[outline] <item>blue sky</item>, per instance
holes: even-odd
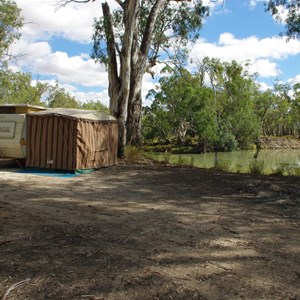
[[[108,82],[105,67],[94,63],[89,56],[92,50],[91,40],[93,19],[101,15],[101,1],[97,0],[87,4],[71,4],[55,12],[56,0],[14,0],[21,9],[25,22],[22,32],[22,37],[17,43],[13,45],[11,51],[19,56],[16,64],[12,65],[13,70],[24,70],[32,73],[33,78],[53,84],[56,80],[80,101],[100,99],[104,104],[108,104],[109,99],[107,93]],[[213,6],[211,14],[205,21],[199,39],[196,44],[191,46],[190,59],[194,62],[206,56],[219,58],[224,61],[230,61],[234,59],[241,63],[250,60],[251,64],[249,71],[258,74],[257,80],[261,85],[262,90],[271,87],[276,80],[295,83],[300,81],[300,41],[296,40],[286,42],[285,38],[279,38],[278,34],[284,30],[284,25],[276,23],[270,14],[265,12],[262,0],[219,0],[215,1],[203,0]],[[157,76],[154,82],[149,74],[145,75],[143,86],[143,96],[154,86],[159,76],[160,65],[156,67]],[[107,0],[114,8],[118,4],[113,0]],[[196,66],[190,63],[186,66],[192,70]],[[145,100],[144,104],[149,104]]]

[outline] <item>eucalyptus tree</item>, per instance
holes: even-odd
[[[208,14],[208,7],[204,6],[201,0],[114,0],[101,3],[102,17],[95,22],[93,59],[107,65],[109,84],[110,111],[119,121],[119,153],[122,157],[125,144],[141,145],[142,83],[145,72],[150,71],[160,59],[164,59],[162,52],[173,59],[177,48],[179,54],[183,54],[188,42],[197,39],[203,18]],[[81,3],[93,2],[96,0],[61,0],[58,4],[62,6],[72,2]],[[119,8],[111,9],[116,2]]]
[[[291,115],[294,121],[293,125],[294,129],[293,134],[298,136],[299,140],[300,138],[300,83],[296,83],[293,87],[294,98],[293,101],[291,108]]]
[[[296,38],[300,39],[300,1],[298,0],[269,0],[266,5],[266,9],[271,12],[271,13],[277,20],[286,24],[286,30],[285,34],[290,38]],[[282,11],[286,11],[287,14],[283,14]]]
[[[93,110],[97,110],[102,112],[110,114],[109,113],[109,108],[99,100],[88,100],[86,101],[81,103],[80,106],[81,109]]]
[[[53,86],[49,86],[46,94],[45,101],[50,108],[79,108],[80,105],[75,98],[68,93],[65,89],[59,86],[58,82]]]
[[[0,66],[1,68],[5,67],[6,63],[12,56],[8,53],[9,47],[17,38],[18,40],[21,34],[17,31],[23,26],[23,20],[20,14],[21,10],[17,6],[15,2],[10,0],[0,0]]]
[[[292,85],[288,83],[275,83],[273,92],[275,100],[267,116],[270,125],[271,132],[269,133],[276,136],[299,135],[299,118],[300,114],[299,103],[299,84]]]
[[[215,150],[233,150],[237,148],[247,148],[257,137],[259,133],[259,121],[254,111],[258,90],[253,77],[249,75],[244,67],[235,61],[229,62],[223,62],[219,59],[206,57],[200,62],[198,62],[198,70],[200,78],[207,78],[210,86],[213,92],[213,100],[210,108],[215,111]]]
[[[165,76],[160,79],[159,84],[156,90],[151,90],[147,96],[152,102],[150,107],[145,108],[144,122],[143,127],[146,127],[148,134],[153,132],[159,138],[165,142],[169,142],[175,138],[179,146],[184,144],[188,132],[200,136],[202,140],[211,140],[211,135],[209,131],[212,125],[214,119],[210,118],[212,112],[211,105],[212,93],[209,88],[202,86],[197,76],[192,74],[188,70],[182,69],[175,70],[170,76]]]
[[[0,103],[23,103],[39,105],[45,105],[41,100],[42,96],[47,90],[48,86],[45,84],[38,82],[35,84],[33,84],[31,74],[27,73],[19,72],[13,72],[8,69],[0,70]]]

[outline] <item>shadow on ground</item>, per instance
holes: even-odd
[[[299,287],[300,283],[300,206],[299,177],[258,176],[243,174],[231,174],[199,169],[156,166],[134,166],[122,165],[69,179],[48,178],[15,173],[5,169],[0,170],[0,297],[14,284],[27,278],[31,279],[10,292],[7,299],[195,299],[300,299]]]

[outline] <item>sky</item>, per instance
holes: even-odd
[[[105,66],[94,62],[90,57],[92,50],[93,19],[101,16],[101,0],[85,4],[70,4],[57,10],[56,5],[59,0],[15,0],[18,7],[22,9],[21,13],[24,18],[24,25],[21,31],[22,36],[19,41],[12,45],[11,50],[18,57],[11,68],[16,71],[30,72],[34,80],[54,84],[56,80],[75,98],[83,102],[90,100],[99,100],[107,106],[109,102],[108,91],[108,80]],[[284,31],[284,24],[278,24],[269,13],[264,10],[263,0],[203,0],[204,3],[211,5],[211,15],[205,19],[201,32],[199,40],[191,46],[187,68],[194,71],[196,62],[207,56],[217,58],[228,62],[235,60],[242,64],[249,60],[250,64],[249,72],[258,74],[257,79],[262,91],[271,88],[276,81],[295,83],[300,82],[300,40],[292,40],[287,42],[285,37],[278,37],[279,33]],[[143,98],[154,87],[160,75],[158,66],[154,81],[149,74],[145,74],[143,84]],[[117,3],[112,0],[106,0],[115,8]],[[144,105],[150,105],[149,100],[144,100]]]

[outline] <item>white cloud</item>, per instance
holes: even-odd
[[[277,7],[278,11],[277,15],[273,16],[274,20],[282,24],[285,24],[288,15],[288,11],[285,6],[281,5],[278,5]],[[255,8],[257,4],[257,3],[261,2],[266,3],[266,0],[250,0],[250,6],[251,8]]]
[[[109,107],[109,101],[108,90],[105,90],[101,92],[87,92],[77,91],[71,92],[69,93],[75,97],[75,99],[76,99],[82,102],[100,100],[100,102],[108,107]]]
[[[52,36],[60,36],[67,39],[83,43],[90,42],[92,37],[93,27],[92,28],[94,18],[100,16],[101,12],[101,7],[99,1],[80,5],[70,4],[57,10],[56,9],[57,0],[48,0],[44,1],[36,0],[16,0],[17,5],[22,9],[22,14],[25,19],[25,24],[22,30],[23,35],[34,40],[42,38],[44,39],[48,39]]]
[[[52,75],[56,76],[59,81],[66,83],[75,83],[90,87],[94,86],[105,87],[107,86],[107,75],[104,66],[97,64],[91,59],[85,60],[78,56],[74,56],[70,57],[66,52],[56,52],[52,53],[46,57],[38,58],[34,61],[33,68],[35,73]]]
[[[300,83],[300,74],[296,75],[294,78],[290,78],[288,81],[288,83],[293,84],[293,85],[299,83]]]
[[[250,74],[255,74],[255,73],[260,77],[275,77],[280,75],[282,73],[281,72],[278,68],[277,64],[267,59],[257,59],[252,62],[249,67],[248,70]]]
[[[257,3],[260,2],[264,2],[267,0],[250,0],[250,7],[254,8],[255,6],[256,8]]]
[[[194,61],[200,61],[207,56],[221,59],[223,61],[230,61],[235,60],[241,63],[249,60],[251,65],[251,72],[255,73],[259,73],[260,76],[267,77],[272,77],[280,75],[280,71],[275,61],[285,59],[289,56],[300,54],[300,41],[294,40],[287,42],[285,38],[281,38],[275,37],[260,39],[254,36],[249,37],[242,39],[237,39],[232,33],[224,33],[220,35],[218,43],[209,43],[204,40],[200,40],[196,43],[191,51],[190,58]]]
[[[268,90],[273,88],[273,87],[264,82],[257,82],[258,86],[259,86],[259,90],[263,92],[267,91]]]
[[[91,58],[86,59],[87,55],[69,56],[66,52],[59,52],[61,51],[52,52],[50,45],[46,42],[37,42],[29,43],[24,40],[20,40],[19,42],[13,45],[12,49],[13,53],[18,53],[21,55],[15,60],[20,69],[25,66],[25,69],[40,75],[46,75],[53,76],[62,83],[74,83],[89,87],[98,86],[98,87],[107,88],[108,83],[107,74],[104,66],[100,64],[96,64]],[[16,68],[15,64],[13,68]]]
[[[84,4],[74,3],[70,3],[62,8],[57,9],[58,0],[15,0],[19,8],[22,8],[22,14],[25,19],[25,24],[22,30],[23,35],[32,40],[43,39],[49,39],[50,37],[57,36],[70,40],[82,43],[87,43],[91,42],[93,31],[93,26],[94,18],[98,18],[102,15],[101,2],[99,1],[93,1]],[[117,5],[116,1],[108,0],[109,4],[113,10]]]

